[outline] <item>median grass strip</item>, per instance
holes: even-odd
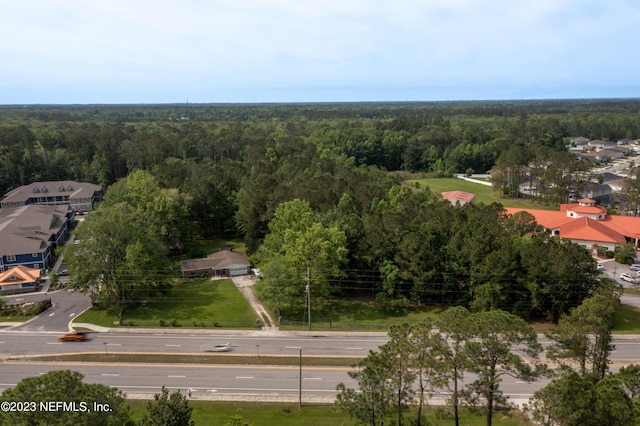
[[[299,356],[273,356],[239,355],[178,354],[134,353],[79,353],[75,354],[49,355],[41,356],[37,355],[25,357],[10,357],[5,359],[12,360],[43,362],[83,362],[106,363],[170,364],[248,365],[259,366],[298,366],[300,361]],[[358,361],[360,357],[325,357],[303,356],[302,361],[304,366],[345,367],[350,367]]]

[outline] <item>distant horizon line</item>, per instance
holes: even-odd
[[[440,103],[487,103],[510,102],[518,103],[525,102],[540,102],[595,101],[618,101],[622,100],[629,101],[640,100],[640,97],[634,96],[632,97],[608,97],[562,98],[514,98],[439,100],[417,100],[391,101],[387,100],[381,101],[270,101],[244,102],[191,102],[187,101],[183,102],[117,102],[111,103],[107,102],[103,103],[99,102],[93,103],[20,103],[0,104],[0,108],[54,107],[95,107],[104,106],[108,107],[115,106],[220,106],[267,105],[316,105],[381,104],[417,104]]]

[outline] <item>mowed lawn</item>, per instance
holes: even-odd
[[[264,426],[314,426],[318,425],[329,426],[339,426],[357,424],[347,413],[337,411],[333,405],[323,405],[303,404],[301,413],[296,403],[227,402],[200,401],[189,400],[189,406],[193,408],[192,419],[196,426],[206,425],[215,426],[223,426],[234,416],[239,416],[245,424]],[[499,413],[494,415],[493,424],[497,426],[527,426],[532,424],[517,413],[512,417]],[[425,408],[427,424],[448,425],[454,424],[450,414],[451,408],[438,407],[438,411],[449,413],[446,419],[434,415],[434,408]],[[462,408],[460,425],[477,426],[485,425],[486,421],[482,413],[472,413]],[[137,420],[141,419],[145,412],[148,401],[136,400],[128,400],[127,404],[131,409],[132,417]],[[197,391],[193,398],[197,399]],[[407,418],[406,424],[410,423]]]
[[[160,327],[160,320],[164,321],[164,327],[199,327],[212,328],[216,327],[231,328],[250,328],[254,326],[256,316],[255,312],[230,279],[214,280],[199,278],[177,280],[168,295],[154,298],[134,310],[125,311],[124,316],[123,326]],[[89,323],[109,327],[116,327],[118,320],[117,313],[101,309],[92,308],[75,320],[80,323]]]
[[[558,206],[540,204],[525,200],[519,200],[500,197],[500,193],[492,188],[492,187],[455,178],[430,178],[426,179],[408,180],[407,183],[412,184],[416,182],[422,187],[428,187],[432,192],[439,193],[458,190],[471,193],[476,195],[476,203],[490,204],[494,202],[501,203],[504,207],[525,208],[552,210],[557,210]]]

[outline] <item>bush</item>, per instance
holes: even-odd
[[[171,326],[174,327],[178,327],[179,325],[177,320],[176,319],[172,319],[171,322]]]
[[[166,326],[166,324],[164,320],[162,319],[159,320],[159,325],[162,327]]]
[[[0,311],[3,316],[34,316],[39,314],[51,307],[51,303],[50,299],[45,301],[35,302],[30,302],[18,304],[12,304],[4,306]]]

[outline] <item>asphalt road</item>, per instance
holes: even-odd
[[[366,356],[370,350],[374,350],[387,341],[386,337],[317,337],[279,336],[246,336],[241,334],[207,335],[167,334],[150,335],[144,334],[90,333],[88,340],[83,342],[62,342],[58,340],[56,332],[32,332],[0,331],[0,353],[5,356],[36,354],[54,354],[76,352],[94,352],[157,353],[202,354],[216,344],[231,343],[233,351],[222,354],[237,355],[291,355],[298,356],[301,347],[304,356],[339,356],[343,357],[356,356]]]
[[[303,401],[318,402],[330,402],[335,398],[337,385],[342,382],[348,387],[357,388],[357,384],[348,375],[349,367],[317,367],[305,366],[303,361],[302,370],[297,366],[206,365],[167,364],[89,363],[67,362],[63,363],[11,361],[0,362],[0,388],[13,387],[22,379],[55,370],[70,369],[83,373],[86,382],[114,386],[128,394],[141,395],[148,398],[165,386],[171,391],[193,389],[193,399],[287,400],[295,402],[302,388]],[[530,384],[504,375],[500,387],[513,402],[520,404],[527,401],[535,391],[547,385],[547,378]],[[621,353],[630,358],[624,360],[624,366],[628,361],[638,362],[638,342],[617,342],[619,349],[614,355],[612,369],[617,370],[622,363]],[[436,393],[434,403],[443,402],[450,395],[445,389]],[[467,374],[465,381],[469,382],[475,378]]]
[[[49,298],[52,302],[52,307],[38,316],[19,326],[12,328],[12,331],[38,331],[61,332],[68,331],[70,322],[74,320],[78,315],[91,306],[91,302],[90,297],[77,292],[64,289],[52,292],[18,295],[9,298],[9,303],[25,302],[32,301],[41,301]]]
[[[257,395],[264,397],[283,395],[294,397],[298,395],[300,384],[299,367],[236,366],[224,365],[184,365],[122,364],[70,363],[58,364],[25,362],[7,362],[0,364],[0,388],[14,387],[20,380],[54,370],[71,369],[84,374],[86,383],[98,383],[115,387],[127,393],[158,393],[163,385],[172,390],[192,388],[196,398],[203,398],[213,393],[244,396]],[[326,396],[333,400],[337,384],[343,382],[351,387],[356,387],[355,382],[347,376],[348,368],[332,368],[308,367],[302,366],[302,386],[306,397],[313,395],[319,398]]]

